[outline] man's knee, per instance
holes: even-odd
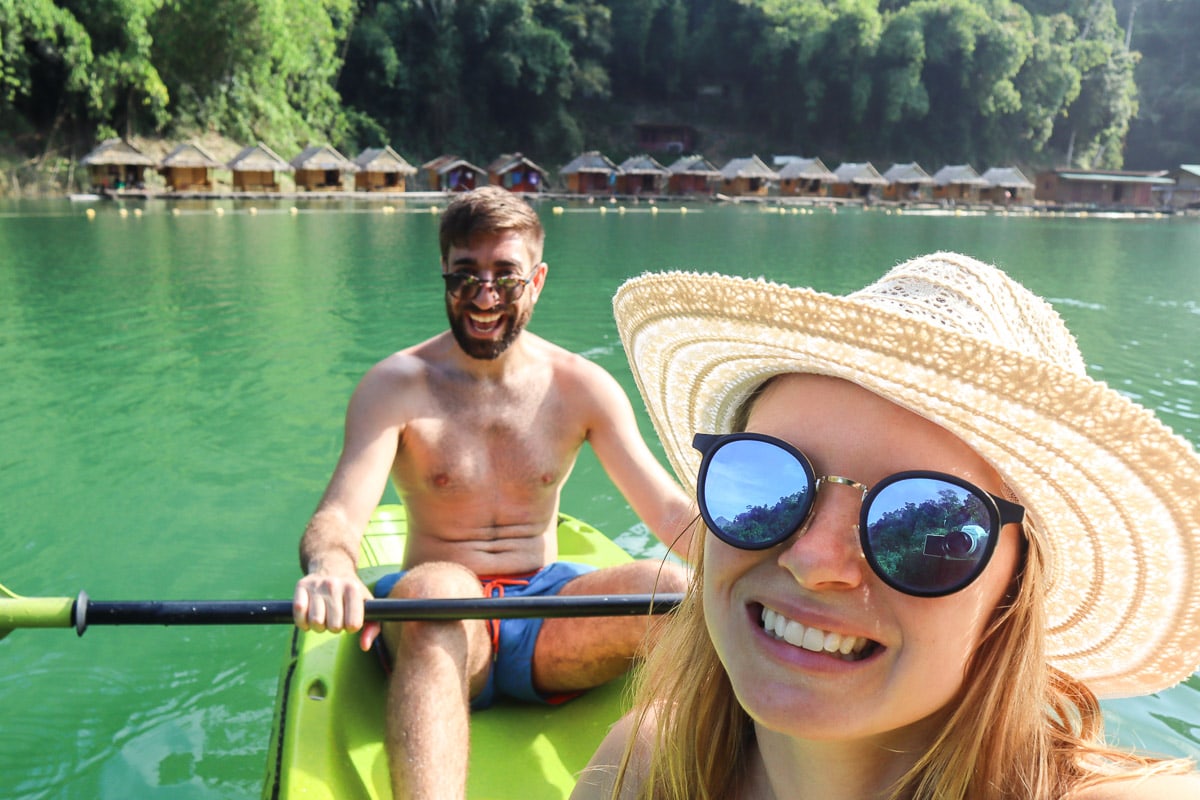
[[[686,591],[689,580],[688,571],[682,566],[672,562],[664,562],[658,575],[654,591],[659,594],[674,593],[682,593]]]

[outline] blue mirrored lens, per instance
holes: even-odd
[[[811,505],[813,481],[804,464],[791,453],[771,443],[755,440],[731,440],[725,442],[711,455],[700,489],[700,500],[713,532],[726,542],[743,548],[758,549],[773,546],[790,536],[802,523]]]
[[[874,570],[888,584],[904,592],[929,596],[947,594],[962,588],[977,577],[994,545],[992,538],[999,527],[989,507],[980,495],[963,486],[936,478],[908,477],[878,487],[869,494],[865,511],[866,528],[863,534],[863,549]]]

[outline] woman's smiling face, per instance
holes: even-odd
[[[823,484],[804,532],[770,549],[754,551],[735,549],[710,535],[705,538],[704,603],[707,627],[741,704],[760,726],[803,739],[857,739],[911,733],[923,740],[930,734],[922,724],[945,707],[962,685],[965,667],[1012,581],[1018,558],[1019,528],[1005,525],[994,556],[980,577],[960,592],[940,598],[916,598],[884,585],[864,560],[857,533],[862,492],[848,485]],[[1000,476],[961,440],[942,428],[854,384],[830,377],[794,374],[774,378],[749,411],[747,431],[775,436],[794,445],[811,459],[818,475],[838,475],[870,486],[888,475],[905,470],[933,470],[958,476],[995,495],[1004,493]]]

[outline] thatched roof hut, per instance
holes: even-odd
[[[869,197],[872,191],[880,190],[888,185],[887,181],[870,162],[843,162],[834,171],[836,180],[832,186],[832,192],[835,196],[850,198],[864,198]]]
[[[887,199],[901,201],[927,199],[930,189],[934,182],[932,177],[916,162],[893,164],[882,176],[889,182],[883,191],[883,196]]]
[[[296,188],[311,191],[339,191],[344,189],[343,179],[346,174],[356,174],[360,169],[331,145],[322,144],[308,147],[289,162],[295,169],[295,178]]]
[[[781,195],[796,196],[822,196],[828,194],[830,185],[835,182],[836,177],[819,158],[790,158],[778,171]]]
[[[90,181],[92,186],[99,189],[113,189],[117,190],[144,186],[145,169],[155,166],[154,162],[131,144],[119,138],[112,138],[103,142],[81,159],[81,165],[88,167]]]
[[[522,154],[518,152],[510,154],[502,154],[489,164],[487,171],[489,184],[505,187],[508,191],[533,193],[545,190],[548,174],[543,168]]]
[[[619,165],[619,173],[616,180],[617,193],[634,195],[645,194],[662,194],[670,171],[647,153],[630,157]]]
[[[986,184],[978,190],[981,201],[1002,204],[1008,204],[1015,201],[1023,204],[1032,202],[1035,188],[1034,184],[1015,167],[992,167],[985,171],[981,178]]]
[[[756,155],[748,157],[731,159],[721,170],[721,192],[731,195],[766,195],[771,181],[778,181],[779,175],[769,167]]]
[[[232,184],[235,191],[255,191],[278,192],[280,187],[276,179],[276,172],[291,173],[295,171],[291,165],[266,145],[261,142],[244,148],[226,165],[232,173]]]
[[[701,155],[689,155],[681,157],[666,168],[669,172],[668,183],[668,192],[675,195],[696,194],[710,194],[714,183],[722,177],[720,171]]]
[[[175,191],[210,191],[214,188],[210,170],[221,169],[225,166],[214,158],[198,144],[186,143],[176,147],[158,163],[158,172],[164,177],[167,187]]]
[[[470,191],[486,180],[486,171],[464,159],[457,156],[447,154],[434,159],[422,165],[421,170],[426,176],[426,180],[430,189],[436,191]]]
[[[978,199],[979,190],[987,184],[970,165],[947,165],[938,170],[933,176],[934,184],[933,194],[935,198],[940,199],[973,201]]]
[[[406,180],[418,170],[388,145],[381,148],[368,148],[363,150],[353,162],[359,171],[355,174],[355,189],[365,191],[385,191],[402,192],[406,191]]]
[[[617,177],[620,173],[620,168],[599,151],[589,151],[579,155],[558,171],[567,185],[568,192],[583,194],[609,193],[615,186]]]

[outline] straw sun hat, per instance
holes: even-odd
[[[730,432],[733,416],[749,392],[773,375],[791,372],[817,373],[850,380],[944,427],[983,455],[1015,492],[1048,552],[1048,654],[1052,664],[1083,681],[1102,697],[1145,694],[1174,685],[1200,667],[1200,457],[1147,410],[1087,375],[1076,342],[1052,307],[996,268],[959,254],[939,253],[900,264],[870,286],[846,296],[720,275],[677,272],[644,275],[627,281],[613,298],[616,322],[638,386],[673,467],[686,486],[694,488],[700,457],[690,446],[694,432]]]

